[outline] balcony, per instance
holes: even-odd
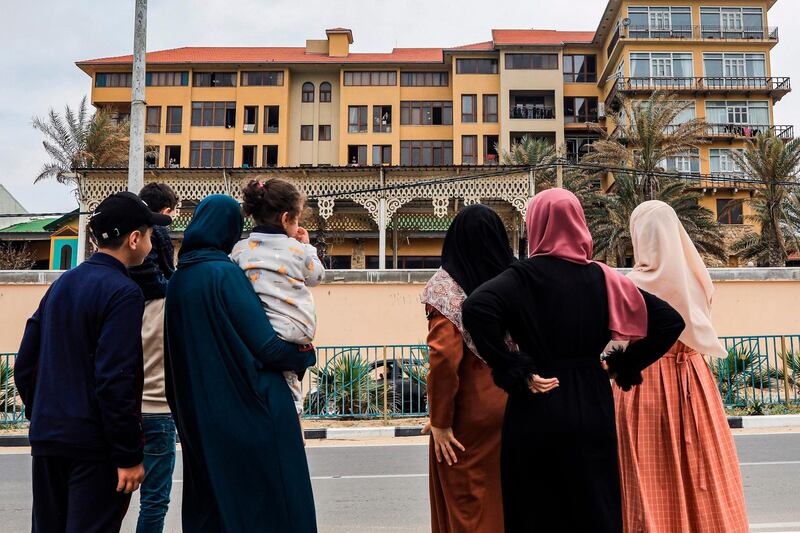
[[[771,95],[776,102],[791,91],[790,77],[671,77],[667,78],[649,77],[618,77],[606,99],[606,105],[610,106],[619,94],[634,95],[648,94],[658,90],[674,92],[689,93],[696,95],[713,94],[728,94],[732,93],[745,94],[757,93]]]
[[[688,39],[726,41],[752,41],[777,43],[779,39],[778,27],[763,27],[759,26],[753,27],[728,28],[717,26],[672,26],[668,28],[657,28],[645,26],[630,26],[626,28],[624,26],[621,38],[634,39],[661,40]]]
[[[517,104],[510,107],[510,111],[509,118],[514,119],[541,120],[548,120],[556,118],[556,112],[554,107],[541,105],[529,104]]]
[[[793,126],[783,125],[753,125],[731,124],[708,124],[706,128],[706,136],[711,139],[726,139],[755,138],[759,133],[772,132],[777,137],[784,140],[789,140],[794,139]]]
[[[555,97],[554,91],[527,90],[509,92],[510,101],[509,110],[509,118],[523,120],[552,120],[556,118]]]

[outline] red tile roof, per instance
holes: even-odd
[[[389,53],[352,53],[345,57],[330,57],[324,54],[306,53],[305,47],[184,47],[147,53],[146,61],[150,64],[173,64],[194,63],[198,64],[219,63],[439,63],[443,61],[442,48],[395,48]],[[86,60],[77,62],[78,66],[124,64],[132,63],[132,55],[127,55]]]
[[[491,51],[494,49],[494,45],[493,41],[486,41],[484,42],[476,43],[453,47],[446,50],[455,50],[472,51]]]
[[[566,43],[592,43],[596,32],[586,31],[574,31],[540,30],[532,29],[528,30],[508,29],[492,29],[493,42],[496,46],[511,45],[552,45],[557,46]]]

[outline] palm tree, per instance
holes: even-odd
[[[559,159],[555,145],[547,139],[537,138],[526,135],[519,141],[513,142],[509,150],[501,153],[501,164],[547,167],[536,171],[535,188],[538,191],[553,187],[556,175],[555,164]]]
[[[744,259],[756,259],[761,264],[765,264],[771,267],[781,267],[785,265],[790,247],[796,250],[800,250],[798,234],[800,230],[800,200],[792,187],[797,183],[800,170],[800,138],[785,142],[770,132],[758,134],[754,142],[749,141],[746,150],[733,153],[734,159],[745,175],[762,185],[748,202],[753,214],[747,217],[748,221],[760,226],[760,233],[750,232],[732,245],[732,250],[741,254]]]
[[[129,126],[127,121],[118,122],[114,120],[110,111],[102,109],[90,115],[87,98],[84,96],[76,110],[66,106],[63,116],[51,108],[46,118],[34,117],[32,125],[44,135],[43,145],[50,158],[35,179],[35,183],[48,179],[56,179],[59,183],[77,186],[77,180],[74,173],[75,168],[102,167],[116,167],[126,164],[128,156],[128,140]]]
[[[641,178],[637,184],[641,191],[644,200],[656,199],[662,180],[659,176],[663,173],[663,162],[668,158],[686,153],[697,148],[704,143],[703,138],[706,128],[706,123],[697,119],[692,119],[679,123],[680,114],[689,107],[692,103],[678,100],[676,95],[656,91],[646,100],[621,99],[619,110],[611,114],[611,119],[618,126],[610,136],[605,129],[599,126],[595,128],[603,137],[592,144],[592,151],[584,157],[583,162],[594,164],[604,167],[625,167],[633,169]]]
[[[615,261],[617,266],[624,266],[631,244],[629,224],[632,211],[646,199],[634,173],[625,172],[618,175],[611,191],[605,194],[592,194],[589,200],[583,200],[588,224],[594,239],[594,252],[597,257],[606,257]],[[700,252],[723,261],[726,255],[722,243],[721,228],[714,218],[713,213],[699,204],[701,193],[690,190],[684,182],[674,179],[662,179],[659,188],[655,194],[655,199],[663,201],[672,207]]]

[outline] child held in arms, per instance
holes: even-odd
[[[316,248],[310,244],[309,233],[299,225],[301,214],[305,207],[305,198],[292,183],[277,179],[270,179],[263,182],[253,180],[243,188],[243,211],[246,216],[251,216],[256,224],[248,238],[236,243],[230,258],[245,271],[261,301],[266,314],[277,334],[283,340],[301,345],[310,345],[313,341],[316,329],[316,317],[315,304],[309,287],[317,286],[325,278],[325,270],[317,254]],[[292,394],[298,415],[303,411],[303,395],[300,381],[302,377],[293,372],[283,372]]]

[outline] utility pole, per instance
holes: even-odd
[[[131,108],[128,174],[128,190],[138,195],[144,184],[144,138],[146,105],[145,101],[146,49],[147,0],[135,0],[134,50],[133,59]]]

